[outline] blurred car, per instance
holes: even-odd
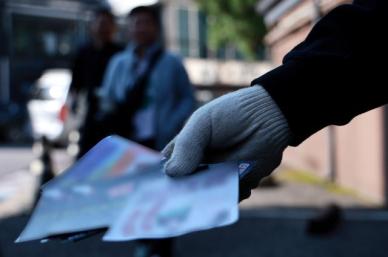
[[[71,81],[72,78],[70,69],[49,69],[44,72],[38,80],[34,83],[31,97],[27,105],[31,123],[34,139],[39,140],[44,137],[51,143],[58,146],[68,146],[74,136],[78,130],[78,123],[76,116],[70,110],[72,100],[69,94]]]

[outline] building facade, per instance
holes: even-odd
[[[266,60],[250,61],[243,60],[239,54],[236,48],[230,47],[211,51],[208,47],[207,35],[208,29],[208,18],[199,8],[195,0],[160,0],[164,30],[164,38],[167,48],[179,54],[183,57],[186,68],[193,83],[197,88],[199,100],[203,102],[210,100],[220,94],[234,90],[245,86],[249,86],[253,79],[273,68],[272,63]]]
[[[71,56],[80,39],[85,38],[86,32],[86,24],[88,17],[85,12],[95,6],[98,0],[85,0],[81,1],[69,0],[60,1],[54,0],[0,0],[0,33],[2,41],[0,45],[0,100],[2,103],[15,102],[24,102],[27,88],[32,81],[46,68],[55,67],[68,67]]]

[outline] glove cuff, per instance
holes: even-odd
[[[292,138],[290,130],[286,119],[281,111],[270,95],[268,93],[261,85],[255,85],[254,86],[241,90],[239,97],[243,118],[245,120],[249,121],[252,125],[260,124],[260,130],[265,132],[265,137],[273,147],[272,149],[276,152],[282,152],[288,145]]]

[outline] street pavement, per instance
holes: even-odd
[[[350,195],[339,195],[313,185],[303,184],[292,181],[283,181],[277,186],[255,190],[251,198],[240,204],[241,214],[237,223],[227,227],[189,234],[178,238],[175,242],[175,257],[246,257],[251,256],[278,257],[335,257],[350,256],[355,257],[388,256],[388,212],[382,209],[374,208],[374,205]],[[130,256],[135,243],[131,242],[110,243],[104,242],[97,236],[76,243],[50,242],[43,244],[32,242],[17,244],[13,243],[28,221],[30,210],[39,182],[39,175],[29,171],[30,162],[35,158],[29,147],[15,149],[11,148],[0,148],[1,171],[0,176],[0,257],[30,257],[53,256],[57,257],[68,256],[80,257],[85,256],[91,257],[98,256]],[[307,232],[309,221],[321,213],[323,207],[331,203],[335,203],[342,208],[340,223],[327,233],[319,235],[312,235]],[[58,173],[72,163],[64,150],[55,152],[55,168]]]
[[[254,214],[243,211],[239,222],[229,227],[194,233],[178,238],[175,242],[175,255],[183,257],[249,257],[253,256],[274,257],[344,257],[348,256],[355,257],[388,257],[387,251],[388,237],[388,222],[386,213],[381,213],[385,218],[376,220],[368,218],[368,214],[358,215],[360,219],[357,218],[357,210],[347,211],[349,218],[344,220],[335,231],[330,234],[318,236],[312,236],[306,233],[307,216],[303,216],[298,212],[309,213],[304,210],[279,210],[275,216],[272,210],[256,210]],[[82,256],[96,257],[111,256],[119,257],[130,256],[134,243],[130,242],[110,243],[102,242],[98,236],[75,243],[54,242],[43,244],[33,242],[18,244],[14,244],[13,240],[17,237],[27,220],[29,216],[18,216],[3,220],[0,224],[1,229],[0,238],[2,257],[38,257],[45,256],[49,257]]]
[[[11,173],[16,171],[28,169],[29,165],[34,157],[32,151],[32,147],[27,145],[28,146],[0,146],[0,176],[6,173]]]
[[[32,146],[6,146],[4,147],[0,147],[0,218],[19,213],[28,210],[33,203],[39,187],[41,173],[37,169],[36,165],[39,165],[37,154],[33,151]],[[59,173],[66,169],[71,163],[72,158],[66,154],[66,151],[61,149],[55,149],[53,152],[53,166],[55,173]]]

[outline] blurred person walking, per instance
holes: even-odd
[[[78,156],[81,156],[89,150],[98,140],[95,134],[91,133],[88,128],[93,126],[94,122],[94,116],[98,106],[96,94],[96,90],[100,87],[107,66],[111,57],[124,48],[113,41],[117,29],[114,16],[111,11],[107,6],[100,6],[95,12],[90,27],[91,36],[89,41],[80,47],[74,59],[72,70],[72,81],[70,89],[72,94],[72,98],[75,99],[75,107],[79,106],[80,99],[84,96],[86,99],[86,105],[85,116],[80,129],[80,151]]]
[[[100,126],[95,128],[101,136],[112,134],[117,134],[130,139],[143,145],[156,150],[161,150],[179,131],[195,107],[194,93],[186,71],[179,57],[164,49],[161,39],[161,25],[158,13],[152,6],[140,6],[133,9],[128,16],[128,25],[130,40],[126,50],[113,57],[107,68],[99,95],[100,99],[99,112]],[[162,240],[140,240],[135,250],[135,257],[173,257],[172,245],[173,239],[164,239]]]

